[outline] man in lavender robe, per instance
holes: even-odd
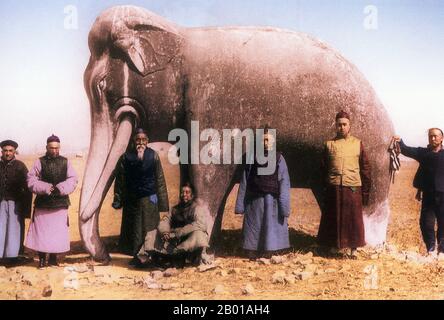
[[[70,162],[65,158],[59,155],[60,149],[60,139],[53,135],[47,139],[47,151],[46,155],[37,160],[28,174],[27,181],[29,189],[37,195],[34,204],[34,213],[27,237],[25,245],[28,248],[38,252],[39,256],[39,268],[44,268],[47,264],[47,255],[49,254],[48,264],[51,266],[57,266],[57,254],[70,251],[68,208],[70,205],[69,195],[74,191],[77,185],[77,176]]]
[[[258,175],[258,167],[264,167],[268,164],[260,165],[255,158],[254,164],[247,166],[243,173],[238,193],[235,210],[235,214],[244,214],[243,231],[243,242],[242,246],[250,259],[256,259],[260,254],[269,256],[274,252],[290,248],[288,225],[288,218],[290,214],[290,179],[286,163],[282,154],[277,151],[276,158],[276,168],[273,174],[269,175]],[[266,156],[275,149],[275,144],[274,137],[266,133],[264,136],[264,147]]]

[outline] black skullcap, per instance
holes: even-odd
[[[349,120],[350,120],[350,116],[347,112],[343,111],[339,111],[341,112],[337,113],[336,118],[336,120],[340,119],[345,118]]]
[[[16,149],[18,148],[18,146],[17,142],[16,142],[12,140],[5,140],[0,143],[0,147],[2,148],[7,146],[11,146]]]
[[[48,144],[52,142],[56,142],[60,143],[60,141],[59,137],[58,137],[53,134],[49,137],[48,136],[47,142]]]

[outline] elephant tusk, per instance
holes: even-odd
[[[121,155],[125,152],[131,137],[131,136],[135,122],[134,115],[131,113],[126,112],[119,115],[120,121],[115,138],[113,142],[106,161],[97,183],[91,196],[88,200],[84,210],[80,213],[81,220],[85,222],[92,218],[95,213],[99,211],[105,195],[112,183],[114,176],[113,176],[116,165]]]

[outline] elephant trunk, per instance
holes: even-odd
[[[112,122],[106,116],[106,112],[102,113],[103,117],[98,114],[99,119],[92,119],[97,121],[93,122],[92,135],[90,150],[85,172],[80,201],[79,224],[80,232],[85,248],[96,261],[109,261],[110,257],[103,243],[100,238],[98,225],[100,209],[104,199],[114,179],[114,171],[117,163],[121,155],[126,151],[135,123],[135,119],[138,115],[132,107],[128,106],[122,106],[116,116],[118,124],[115,135],[113,131]]]

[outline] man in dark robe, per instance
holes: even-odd
[[[30,218],[32,199],[32,193],[28,190],[26,181],[28,170],[23,162],[15,158],[18,145],[15,141],[7,140],[0,143],[2,154],[0,161],[0,261],[7,265],[12,265],[19,262],[18,256],[23,250],[24,231],[26,218]]]
[[[444,150],[442,145],[443,139],[443,133],[441,129],[437,128],[433,128],[429,130],[429,144],[427,148],[417,148],[407,146],[400,137],[396,136],[393,138],[400,144],[401,152],[403,155],[414,159],[419,162],[419,167],[414,180],[414,187],[422,192],[422,203],[420,221],[420,226],[424,242],[426,246],[428,254],[433,257],[438,256],[439,260],[444,260]],[[435,234],[435,225],[439,225]]]
[[[148,147],[148,136],[142,129],[138,129],[133,139],[134,148],[121,156],[116,168],[116,177],[114,194],[113,208],[118,209],[123,208],[121,231],[119,243],[119,248],[122,253],[133,256],[130,265],[135,265],[138,263],[137,254],[144,242],[145,237],[148,232],[156,229],[160,220],[160,216],[159,212],[168,212],[169,208],[167,188],[161,163],[159,156],[156,151]]]
[[[340,111],[336,117],[336,124],[337,134],[335,138],[326,142],[323,160],[326,178],[326,201],[321,219],[318,236],[319,244],[325,248],[330,248],[332,252],[337,253],[343,249],[351,249],[345,254],[352,258],[357,258],[356,249],[365,245],[365,235],[362,206],[368,204],[371,185],[371,174],[370,165],[361,141],[350,134],[350,117],[346,112]]]

